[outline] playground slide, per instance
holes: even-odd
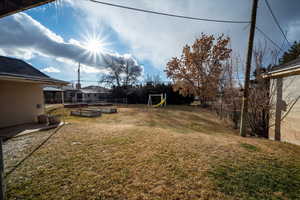
[[[162,99],[161,102],[155,105],[152,106],[155,108],[156,108],[164,104],[166,100],[167,99]]]

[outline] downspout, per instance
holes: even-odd
[[[282,106],[282,92],[283,82],[282,78],[278,78],[277,81],[276,85],[277,89],[276,94],[276,102],[275,125],[275,140],[280,141],[281,139],[281,124]]]
[[[61,84],[61,93],[62,99],[63,113],[63,124],[65,124],[65,109],[64,102],[65,104],[64,95],[63,87]]]

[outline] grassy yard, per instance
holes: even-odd
[[[189,199],[300,199],[300,147],[293,145],[261,139],[239,137],[236,132],[217,119],[214,115],[202,109],[180,106],[169,106],[164,109],[147,109],[144,105],[125,108],[120,108],[118,114],[106,115],[92,119],[67,116],[67,121],[72,123],[61,128],[59,132],[18,169],[8,177],[7,184],[8,199],[71,199],[77,200],[90,199],[96,200],[153,199],[157,200],[162,199],[178,200]],[[35,135],[46,134],[41,132]]]

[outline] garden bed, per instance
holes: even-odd
[[[75,108],[86,107],[89,105],[86,103],[73,103],[69,104],[64,104],[64,107],[67,108]]]
[[[87,110],[94,111],[98,111],[102,113],[108,114],[117,113],[117,108],[98,108],[96,109],[84,109]]]
[[[82,109],[78,110],[72,111],[71,112],[70,114],[73,116],[88,117],[97,117],[101,116],[101,112],[97,110],[85,109],[84,110]]]
[[[89,103],[88,106],[111,106],[114,104],[110,103],[103,102],[99,102],[97,103]]]

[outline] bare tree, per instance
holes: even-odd
[[[131,85],[135,84],[138,80],[138,79],[142,74],[143,69],[142,68],[131,56],[123,56],[118,58],[108,57],[103,57],[104,62],[105,62],[108,69],[109,69],[109,73],[107,74],[101,74],[99,82],[107,85],[110,86],[124,87],[126,88]]]
[[[216,105],[214,105],[217,112],[221,117],[221,119],[224,115],[228,118],[232,120],[234,124],[234,128],[238,128],[239,121],[240,116],[241,102],[241,92],[240,83],[238,78],[236,78],[236,73],[237,75],[240,63],[240,60],[238,56],[232,56],[226,63],[224,67],[224,69],[222,73],[222,77],[220,80],[220,89],[219,98]]]
[[[137,62],[133,59],[130,57],[125,57],[125,59],[122,59],[120,62],[120,66],[119,66],[121,71],[119,79],[121,83],[121,86],[126,88],[127,87],[136,83],[141,75],[143,70],[141,66],[137,64]]]
[[[154,86],[162,84],[162,80],[160,75],[158,74],[153,75],[147,74],[145,81],[147,84],[150,84]]]

